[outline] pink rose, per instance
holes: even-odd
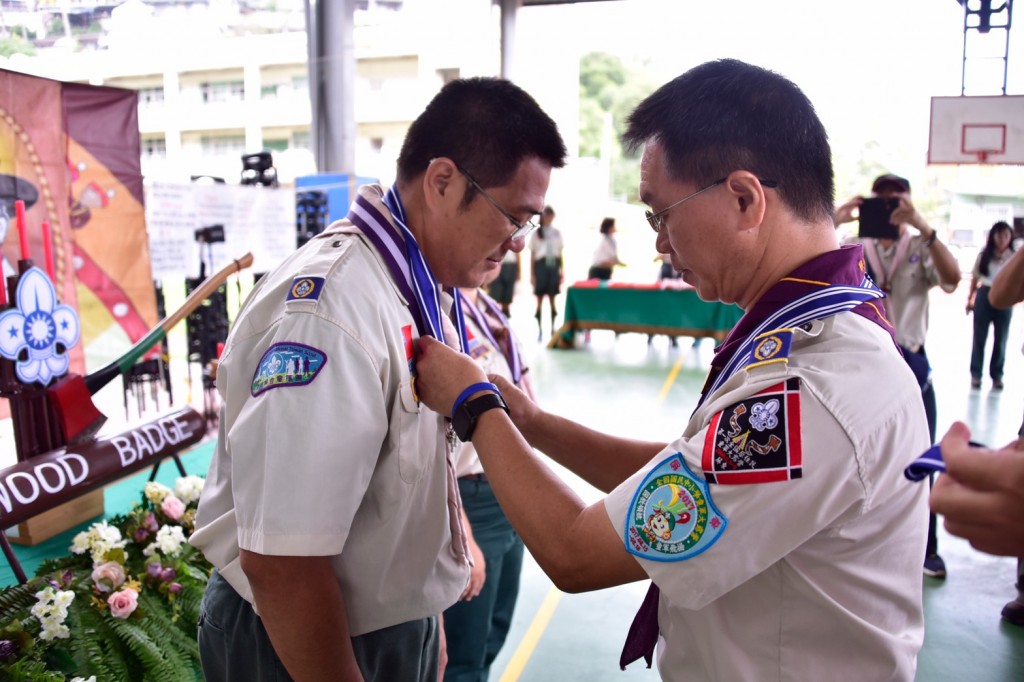
[[[174,496],[168,496],[161,504],[160,508],[163,514],[169,518],[176,521],[181,519],[186,507],[184,503],[178,498]]]
[[[107,600],[111,610],[111,615],[118,618],[126,619],[136,610],[137,606],[138,593],[130,589],[123,589],[111,595]]]
[[[93,581],[101,592],[110,592],[121,586],[126,581],[126,576],[123,567],[118,563],[114,561],[109,561],[95,567],[91,575]]]

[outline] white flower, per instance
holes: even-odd
[[[158,530],[155,543],[161,552],[168,556],[172,556],[178,552],[186,541],[182,527],[177,525],[172,526],[164,525]]]
[[[201,476],[190,475],[178,479],[175,484],[174,492],[177,497],[187,504],[198,501],[202,492],[205,481]]]
[[[164,485],[154,481],[150,481],[145,484],[144,489],[144,495],[152,504],[159,505],[167,496],[172,494],[171,489]]]
[[[70,550],[75,554],[82,554],[91,549],[91,539],[87,531],[82,531],[75,536]]]
[[[81,554],[88,550],[91,554],[94,564],[103,563],[105,554],[112,549],[126,547],[127,541],[122,538],[120,531],[117,527],[110,526],[105,520],[91,525],[88,531],[77,534],[73,540],[71,551],[77,554]]]
[[[94,675],[88,678],[76,677],[72,678],[70,682],[96,682],[96,676]]]
[[[31,609],[31,613],[39,620],[42,626],[39,638],[46,640],[69,637],[69,629],[63,624],[67,614],[67,607],[75,597],[74,592],[57,590],[50,585],[35,594],[38,601]]]

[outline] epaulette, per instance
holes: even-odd
[[[781,328],[762,333],[755,338],[753,347],[750,352],[750,357],[744,368],[747,372],[757,367],[775,363],[788,363],[794,329],[789,328]]]

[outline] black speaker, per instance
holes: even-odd
[[[198,363],[205,367],[209,362],[217,357],[217,344],[226,341],[229,329],[227,306],[226,284],[222,284],[213,294],[191,313],[186,317],[186,326],[189,361]],[[204,278],[185,278],[186,296],[203,283]]]
[[[328,211],[328,198],[325,192],[317,190],[296,192],[296,214],[297,246],[301,246],[317,235],[323,232],[327,225]]]

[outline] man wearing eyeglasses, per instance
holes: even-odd
[[[198,635],[206,680],[323,680],[435,681],[444,666],[443,633],[437,616],[459,599],[470,580],[470,561],[452,455],[451,424],[419,402],[413,344],[423,335],[432,335],[462,350],[470,349],[457,287],[477,287],[499,269],[507,251],[521,251],[544,204],[551,170],[564,165],[566,149],[555,125],[528,94],[506,80],[479,78],[447,83],[410,127],[399,156],[394,186],[361,186],[346,218],[332,225],[260,280],[235,321],[219,365],[217,386],[223,398],[218,440],[191,540],[216,567],[203,600]]]
[[[669,443],[651,441],[638,417],[634,439],[607,435],[542,410],[504,381],[494,380],[512,410],[479,414],[471,438],[501,506],[537,561],[560,589],[575,593],[651,578],[653,583],[630,629],[619,665],[655,655],[663,679],[692,681],[913,680],[924,631],[919,560],[925,544],[927,491],[903,477],[904,457],[927,448],[928,438],[918,386],[879,310],[884,293],[865,276],[862,247],[839,245],[832,220],[834,186],[828,138],[810,102],[794,84],[777,74],[733,59],[699,65],[664,86],[641,103],[629,118],[625,141],[643,147],[640,189],[659,252],[671,253],[672,265],[703,299],[739,304],[746,312],[717,351],[703,392],[681,437]],[[460,391],[489,395],[477,366],[429,339],[420,339],[418,360],[420,396],[438,410],[450,409]],[[540,450],[609,494],[589,507],[560,481],[529,446]]]

